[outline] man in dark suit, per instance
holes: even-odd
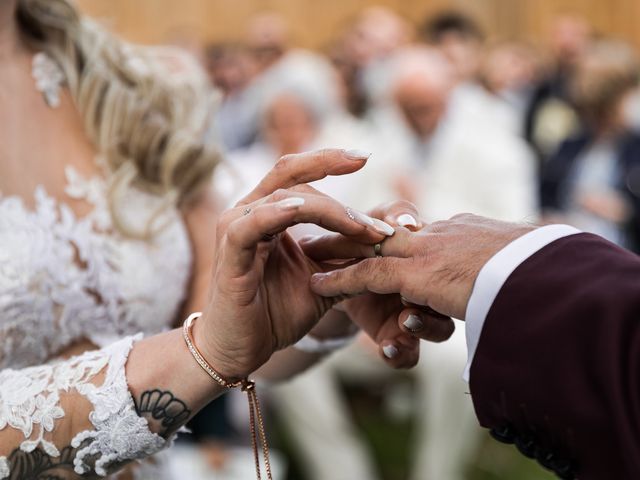
[[[349,267],[312,277],[312,289],[322,296],[353,295],[368,291],[380,294],[400,293],[408,307],[400,316],[399,323],[420,338],[450,322],[448,316],[465,319],[469,359],[466,374],[478,419],[499,441],[515,444],[520,451],[567,480],[640,479],[640,257],[600,238],[564,225],[540,227],[505,223],[464,214],[412,233],[402,226],[378,248],[359,245],[338,236],[325,236],[305,241],[302,245],[308,255],[318,258],[349,258],[381,255],[386,258],[367,258]]]

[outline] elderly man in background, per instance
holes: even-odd
[[[244,43],[212,46],[208,51],[207,66],[212,83],[220,94],[220,105],[213,114],[213,124],[208,134],[211,139],[220,140],[224,148],[228,152],[246,149],[259,139],[262,117],[265,104],[274,95],[274,87],[284,82],[285,86],[302,82],[311,83],[317,78],[316,83],[327,83],[327,78],[335,74],[321,55],[290,46],[290,34],[287,22],[279,13],[267,12],[251,18],[247,30]],[[322,88],[318,96],[324,100]],[[328,84],[334,80],[329,78]]]
[[[514,132],[503,128],[503,124],[494,121],[490,109],[482,114],[469,114],[452,108],[451,101],[458,85],[450,63],[441,53],[426,47],[411,47],[398,52],[391,67],[392,78],[388,79],[386,100],[371,115],[378,154],[373,157],[363,175],[369,175],[354,196],[364,195],[370,205],[376,200],[403,197],[416,203],[428,219],[445,218],[458,212],[469,210],[504,219],[524,219],[536,214],[534,163],[531,151]]]
[[[373,151],[383,153],[372,157],[364,175],[369,175],[354,195],[366,197],[369,203],[401,197],[414,202],[428,221],[449,217],[457,212],[466,211],[512,221],[532,220],[536,218],[535,172],[533,156],[523,139],[499,122],[493,122],[489,108],[482,116],[451,105],[457,82],[457,76],[448,59],[439,51],[426,47],[414,47],[397,53],[392,69],[394,73],[388,84],[388,103],[378,108],[373,117],[380,146]],[[424,404],[429,406],[420,417],[419,442],[413,478],[417,480],[432,479],[456,480],[464,478],[465,463],[475,452],[479,432],[470,399],[464,393],[466,387],[459,377],[467,359],[463,329],[459,329],[450,342],[426,348],[416,372],[419,382],[419,392]]]

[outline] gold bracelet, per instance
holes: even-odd
[[[225,388],[231,389],[233,388],[242,387],[243,381],[229,382],[216,372],[204,358],[195,345],[191,331],[193,327],[193,323],[202,316],[202,312],[194,312],[185,321],[183,325],[183,336],[189,350],[194,358],[201,368],[219,384]]]
[[[266,436],[263,418],[259,402],[255,388],[255,383],[247,378],[232,382],[228,381],[213,368],[205,359],[196,346],[192,334],[193,323],[202,316],[202,312],[194,312],[185,321],[183,325],[183,336],[186,344],[190,352],[200,367],[221,386],[228,389],[237,388],[241,388],[247,395],[249,405],[250,425],[256,470],[257,479],[261,480],[261,471],[260,458],[258,446],[258,440],[261,442],[266,473],[268,480],[272,480],[272,475],[270,463],[268,442]]]

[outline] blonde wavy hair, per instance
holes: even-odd
[[[180,205],[197,195],[209,181],[221,156],[202,142],[209,102],[202,90],[189,82],[171,81],[170,76],[152,49],[131,45],[117,38],[89,19],[82,16],[68,0],[17,0],[17,16],[20,27],[34,45],[48,54],[63,70],[70,93],[83,119],[86,132],[100,154],[106,161],[109,172],[109,199],[115,226],[126,233],[137,236],[147,236],[152,233],[153,217],[143,232],[135,231],[123,221],[117,207],[119,195],[132,183],[163,198],[165,208],[169,205]]]

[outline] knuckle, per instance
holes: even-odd
[[[405,200],[397,200],[392,202],[389,209],[392,209],[403,212],[403,211],[407,211],[411,213],[417,212],[417,208],[415,204],[409,201]]]
[[[294,184],[301,183],[301,181],[304,177],[305,170],[304,165],[304,161],[308,154],[288,154],[281,157],[276,164],[276,168],[277,174],[281,176],[284,181],[290,184]]]
[[[434,222],[429,225],[428,231],[436,234],[445,232],[451,228],[458,220],[453,219],[447,220],[442,220]]]
[[[234,244],[239,243],[239,242],[241,238],[239,230],[237,225],[231,224],[225,233],[226,243]]]
[[[288,155],[284,155],[279,158],[275,165],[275,169],[279,171],[283,170],[287,170],[289,168],[293,161],[294,155],[290,154],[286,154]]]
[[[411,248],[416,242],[416,235],[408,230],[403,228],[398,228],[393,236],[384,242],[393,242],[397,245],[404,250]]]
[[[455,215],[449,220],[456,221],[467,221],[472,220],[476,216],[470,213],[460,213]]]
[[[367,277],[371,275],[374,271],[374,262],[380,259],[365,259],[358,264],[355,270],[355,272],[358,276]]]
[[[394,201],[389,201],[381,204],[377,206],[369,212],[370,214],[385,215],[393,212],[402,200],[392,200]]]
[[[349,279],[356,283],[364,285],[369,283],[369,280],[374,273],[374,262],[379,259],[368,258],[368,259],[363,260],[354,267],[356,268],[349,269]]]
[[[407,242],[407,250],[410,255],[415,259],[417,257],[424,257],[428,256],[433,248],[433,241],[429,237],[422,235],[409,235]]]
[[[253,225],[253,230],[262,233],[271,233],[271,232],[266,231],[270,229],[270,224],[269,220],[271,216],[270,212],[274,210],[267,208],[263,209],[258,209],[252,219]]]
[[[226,210],[228,211],[223,212],[218,218],[216,225],[217,229],[217,231],[222,232],[226,231],[228,227],[232,221],[233,216],[233,212],[230,210]]]
[[[335,155],[336,151],[331,149],[326,148],[318,150],[315,154],[315,155],[318,159],[319,160],[324,163],[325,162],[332,159]]]
[[[344,270],[337,269],[339,270],[334,270],[327,273],[323,280],[325,282],[333,284],[340,283],[345,276],[345,274]]]
[[[271,200],[274,201],[279,201],[287,198],[290,196],[288,190],[281,188],[280,188],[271,194]]]

